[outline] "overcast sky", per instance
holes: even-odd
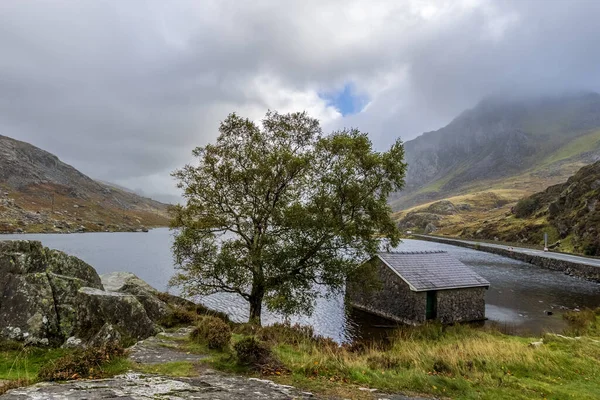
[[[354,1],[168,0],[74,0],[66,1],[0,0],[0,134],[27,141],[53,153],[90,176],[150,193],[175,193],[169,173],[189,161],[192,148],[216,139],[218,123],[231,111],[258,120],[269,108],[284,112],[305,110],[320,119],[325,130],[351,125],[369,133],[377,148],[383,149],[399,136],[405,141],[446,124],[456,115],[490,94],[556,92],[568,90],[600,90],[600,1],[550,0]]]

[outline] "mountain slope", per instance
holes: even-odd
[[[88,230],[96,231],[113,230],[131,230],[140,229],[144,226],[165,226],[168,222],[167,205],[96,181],[59,160],[56,156],[29,144],[0,135],[0,232],[25,231],[30,232]]]
[[[515,201],[521,197],[543,189],[550,185],[563,181],[584,165],[600,159],[600,95],[591,93],[557,97],[515,100],[489,99],[482,102],[474,108],[463,113],[442,129],[426,133],[404,144],[408,168],[405,189],[391,200],[392,207],[397,210],[453,196],[489,190],[517,190]]]

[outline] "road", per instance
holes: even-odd
[[[562,253],[548,252],[528,248],[516,247],[512,247],[512,251],[516,253],[528,254],[546,258],[593,266],[600,267],[600,259],[566,254]],[[452,241],[472,245],[478,245],[481,247],[485,247],[505,249],[510,249],[511,246],[481,242],[458,239],[452,238],[431,236],[427,235],[412,235],[416,237],[439,239],[450,242]]]

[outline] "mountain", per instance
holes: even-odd
[[[131,192],[93,180],[69,165],[65,164],[54,155],[27,143],[0,135],[0,232],[54,232],[83,231],[114,231],[137,230],[147,226],[164,226],[168,224],[168,206],[152,199],[141,197]]]
[[[492,192],[510,202],[563,181],[583,166],[600,159],[600,95],[595,92],[551,97],[519,99],[490,98],[483,101],[475,107],[462,113],[446,126],[436,131],[425,133],[415,139],[405,143],[406,160],[408,164],[405,189],[390,199],[393,210],[404,210],[419,205],[451,197],[486,192]]]

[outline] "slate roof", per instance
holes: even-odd
[[[383,252],[376,254],[385,264],[395,272],[410,286],[412,291],[421,291],[451,289],[477,287],[489,287],[491,283],[474,272],[467,266],[444,251],[435,252],[431,252]]]

